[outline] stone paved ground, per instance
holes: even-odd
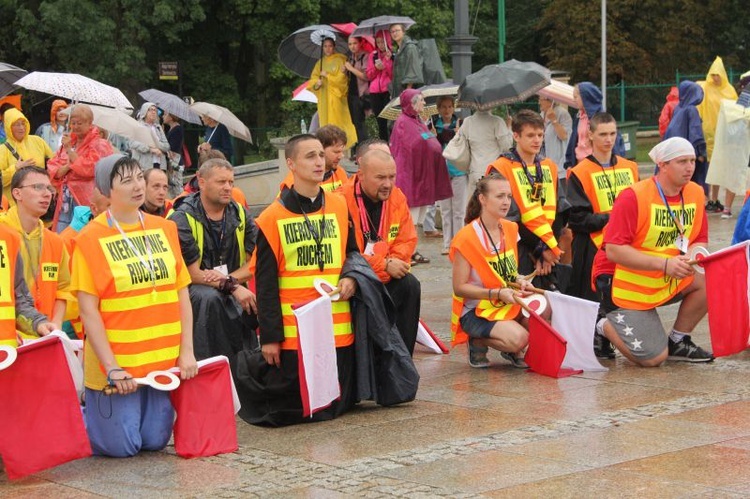
[[[422,378],[416,402],[387,410],[367,403],[336,421],[279,429],[256,428],[238,421],[240,449],[236,453],[204,459],[185,460],[175,456],[173,448],[124,460],[92,458],[71,463],[10,484],[0,473],[0,497],[71,497],[110,496],[133,497],[554,497],[749,497],[750,485],[750,351],[706,365],[668,363],[657,369],[638,369],[620,357],[603,363],[611,370],[556,380],[514,369],[496,354],[490,369],[476,370],[466,365],[466,347],[459,347],[443,357],[420,351],[414,356]],[[449,337],[450,268],[437,240],[421,240],[419,249],[434,262],[413,269],[423,284],[423,318],[446,342]],[[728,245],[734,222],[710,215],[711,250]],[[704,319],[694,336],[697,343],[708,347],[707,323]],[[661,314],[666,323],[673,319],[677,309],[668,306]]]

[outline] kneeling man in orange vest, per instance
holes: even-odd
[[[708,243],[708,227],[704,206],[705,198],[702,188],[690,180],[695,167],[695,152],[689,141],[675,137],[666,140],[655,146],[648,154],[658,167],[656,176],[639,182],[621,192],[615,201],[604,236],[603,245],[597,254],[592,272],[606,317],[597,324],[597,334],[603,334],[628,359],[643,367],[656,367],[667,359],[692,362],[710,362],[714,357],[692,342],[690,334],[707,312],[704,275],[695,273],[687,255],[693,245]],[[682,301],[671,333],[666,336],[655,307]]]

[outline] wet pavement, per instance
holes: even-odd
[[[335,421],[278,429],[256,428],[238,420],[239,449],[236,453],[188,461],[176,456],[171,445],[163,452],[147,452],[130,459],[88,458],[12,483],[0,472],[0,497],[69,497],[114,496],[137,497],[514,497],[749,497],[750,487],[750,351],[703,365],[669,362],[656,369],[637,368],[622,357],[601,362],[611,370],[555,380],[511,367],[498,353],[490,352],[490,369],[470,369],[465,345],[444,356],[418,349],[414,356],[422,379],[416,402],[386,409],[367,402]],[[450,266],[439,239],[421,239],[419,250],[433,262],[413,268],[423,287],[422,318],[444,341],[449,342]],[[711,251],[728,245],[736,218],[723,221],[718,214],[709,216]],[[705,318],[694,333],[695,343],[710,347]],[[670,325],[676,313],[676,305],[661,309],[662,320]]]

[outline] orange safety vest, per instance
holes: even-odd
[[[0,225],[0,345],[18,346],[16,334],[15,283],[16,262],[20,248],[20,238],[16,231],[6,226]]]
[[[348,233],[348,214],[345,201],[340,195],[324,192],[324,209],[306,215],[320,235],[323,217],[325,213],[325,225],[322,229],[322,249],[324,261],[324,271],[320,271],[316,253],[316,244],[303,215],[291,212],[277,199],[259,215],[256,221],[268,241],[278,263],[278,280],[284,335],[281,349],[296,350],[298,345],[296,320],[292,310],[293,305],[309,302],[320,296],[312,284],[317,276],[337,285],[345,258]],[[332,301],[335,346],[342,347],[352,345],[354,341],[349,301]]]
[[[336,192],[347,182],[348,178],[347,172],[345,171],[343,167],[340,166],[335,169],[330,177],[319,184],[322,189],[327,192]],[[292,172],[290,171],[281,183],[279,189],[280,192],[287,188],[291,189],[293,185],[294,181]]]
[[[638,201],[638,217],[635,236],[631,246],[645,254],[669,258],[679,255],[679,251],[675,244],[678,231],[658,191],[655,180],[651,178],[636,183],[632,187]],[[638,310],[647,310],[652,309],[670,300],[689,285],[693,280],[692,275],[681,280],[666,279],[662,270],[651,271],[631,269],[619,264],[615,268],[612,285],[612,297],[615,304],[622,308]],[[681,190],[684,201],[684,214],[680,200],[670,201],[669,205],[672,211],[683,223],[689,244],[693,244],[700,233],[704,216],[704,194],[701,187],[691,181]]]
[[[521,223],[544,242],[557,257],[562,254],[552,228],[556,216],[557,184],[557,166],[549,159],[541,160],[542,174],[542,184],[543,192],[540,200],[532,200],[532,186],[521,163],[506,156],[502,156],[487,167],[485,175],[489,175],[494,172],[499,172],[509,180],[513,198],[520,212]],[[535,176],[535,165],[529,165],[529,172]]]
[[[384,204],[381,216],[381,225],[386,233],[383,239],[387,244],[387,252],[383,254],[364,255],[366,246],[362,227],[361,216],[355,192],[356,175],[350,178],[343,186],[340,193],[345,197],[353,222],[358,248],[383,283],[388,283],[392,278],[385,270],[385,257],[392,257],[408,262],[416,249],[418,238],[409,210],[405,195],[398,187],[394,187],[388,200]]]
[[[638,182],[638,164],[616,155],[616,164],[606,168],[587,157],[569,171],[567,175],[575,175],[581,184],[595,214],[606,214],[611,212],[615,198],[626,188]],[[597,249],[601,248],[603,240],[603,229],[589,234]]]
[[[152,371],[173,368],[180,353],[181,326],[177,284],[178,270],[183,266],[176,226],[173,222],[144,213],[145,233],[140,227],[123,229],[139,253],[133,252],[122,234],[114,227],[109,226],[107,214],[103,213],[81,230],[75,242],[75,252],[80,251],[89,265],[99,300],[99,310],[112,351],[119,366],[135,377],[142,377]],[[84,355],[96,355],[87,340]],[[146,250],[149,246],[153,255],[150,259]],[[153,258],[153,272],[148,270]],[[86,372],[86,379],[90,379],[92,373]]]
[[[499,219],[505,240],[495,242],[502,254],[496,255],[493,249],[487,250],[482,241],[491,248],[491,244],[488,240],[480,221],[476,219],[461,229],[455,236],[451,244],[449,257],[453,263],[457,251],[467,260],[473,270],[477,272],[484,287],[490,289],[507,287],[507,282],[502,278],[501,265],[505,267],[507,275],[514,278],[518,272],[518,251],[517,247],[518,233],[518,226],[515,222]],[[491,321],[512,320],[520,313],[520,306],[516,304],[506,304],[500,307],[496,307],[487,299],[481,299],[475,309],[476,315]],[[451,320],[452,346],[468,341],[468,336],[461,327],[460,322],[464,306],[464,299],[453,294]]]

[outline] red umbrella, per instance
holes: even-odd
[[[349,23],[331,24],[329,25],[338,31],[348,37],[358,28],[357,24],[351,22]],[[367,53],[369,53],[375,50],[375,44],[373,36],[365,35],[357,35],[361,42],[361,50]]]

